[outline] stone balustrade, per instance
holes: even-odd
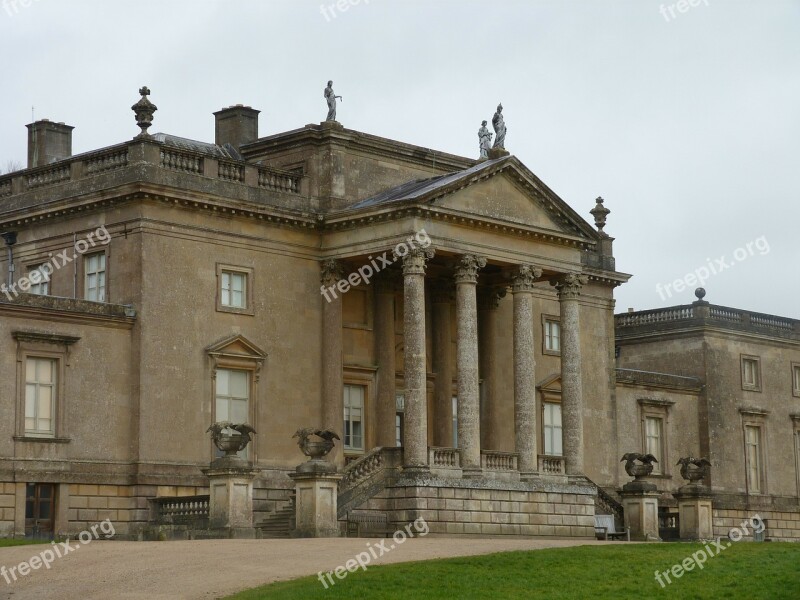
[[[151,520],[158,524],[194,524],[208,519],[210,495],[198,495],[194,496],[157,498],[151,500],[152,513]]]
[[[548,456],[540,455],[538,458],[538,462],[539,472],[542,474],[565,474],[564,462],[564,458],[560,456]]]
[[[199,152],[169,145],[155,139],[143,143],[134,141],[69,158],[50,165],[22,170],[0,176],[0,199],[32,190],[69,182],[82,181],[87,178],[125,169],[136,164],[149,164],[169,171],[214,178],[227,182],[257,187],[265,190],[293,194],[301,194],[302,174],[266,166],[250,164],[232,159],[224,159]]]
[[[615,316],[615,326],[618,334],[625,335],[626,331],[635,328],[653,326],[665,327],[694,325],[719,326],[742,330],[751,330],[784,336],[800,334],[800,321],[788,318],[702,303],[621,314]]]
[[[507,471],[514,471],[518,469],[518,455],[514,453],[510,453],[494,451],[481,451],[481,469]]]
[[[455,469],[460,468],[461,464],[460,454],[458,448],[429,447],[429,459],[428,463],[431,467],[442,468],[451,468]]]

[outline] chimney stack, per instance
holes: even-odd
[[[72,157],[72,131],[74,127],[59,123],[51,122],[46,119],[42,119],[26,126],[28,130],[28,168],[46,165]]]
[[[215,142],[219,147],[230,143],[238,152],[242,145],[258,140],[258,116],[260,112],[248,106],[238,104],[213,113],[215,117]]]

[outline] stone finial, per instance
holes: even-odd
[[[137,124],[141,129],[141,131],[137,138],[144,138],[149,137],[147,130],[152,124],[154,114],[157,108],[147,97],[151,92],[147,86],[143,86],[139,91],[142,98],[130,108],[134,111]]]
[[[478,270],[486,266],[487,262],[486,258],[478,255],[465,254],[460,256],[454,270],[454,278],[456,283],[477,283]]]
[[[605,200],[599,196],[596,200],[596,205],[590,212],[594,217],[596,226],[599,232],[604,235],[608,235],[603,230],[606,223],[607,216],[611,211],[603,205]]]

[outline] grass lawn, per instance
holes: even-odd
[[[489,555],[369,567],[349,574],[325,590],[316,576],[268,585],[231,596],[230,600],[333,599],[430,599],[434,600],[487,599],[495,600],[541,598],[556,600],[594,599],[635,600],[659,598],[699,599],[798,600],[800,596],[800,543],[738,543],[707,559],[702,570],[695,568],[662,587],[654,578],[655,571],[666,571],[704,547],[697,543],[660,543],[579,547],[503,553]]]
[[[0,548],[5,547],[25,545],[40,544],[50,543],[50,540],[37,540],[18,538],[2,538],[0,541]]]

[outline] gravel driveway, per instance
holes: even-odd
[[[42,565],[22,577],[18,565],[52,546],[48,545],[0,548],[0,555],[2,598],[21,600],[64,599],[100,600],[135,599],[160,600],[220,598],[235,592],[267,583],[333,570],[372,545],[375,555],[379,555],[381,540],[343,538],[339,539],[266,540],[218,540],[155,542],[133,542],[97,541],[81,546],[54,560],[48,570]],[[378,558],[371,559],[371,565],[508,551],[609,543],[589,541],[516,539],[487,539],[427,537],[409,539]],[[16,582],[9,572],[10,567],[16,567]],[[393,543],[390,539],[383,541],[385,549]]]

